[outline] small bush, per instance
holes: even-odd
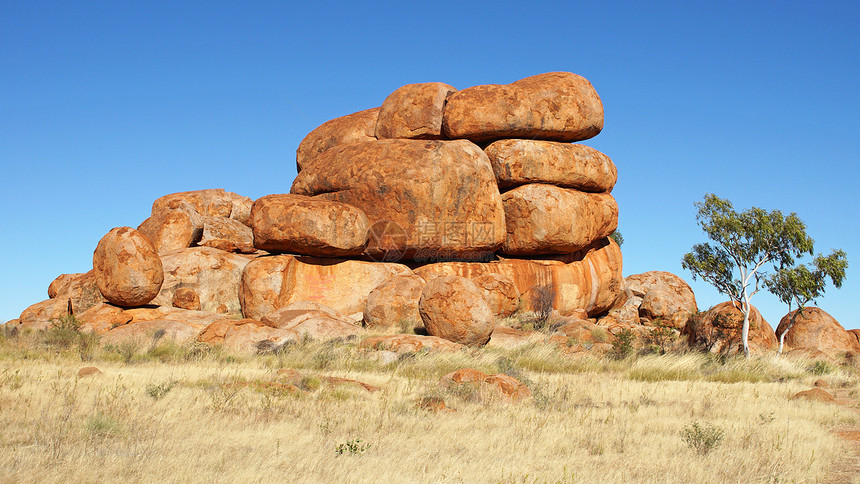
[[[611,356],[616,359],[624,359],[631,355],[634,348],[633,344],[636,339],[636,335],[631,331],[626,329],[615,335],[615,339],[612,343],[612,349]]]
[[[823,375],[832,373],[835,369],[828,362],[821,360],[817,360],[807,366],[806,369],[809,373],[816,375]]]
[[[706,455],[720,444],[724,438],[725,432],[722,428],[707,423],[701,425],[697,422],[693,421],[682,430],[681,434],[683,441],[700,455]]]
[[[592,337],[596,343],[606,343],[610,340],[610,335],[606,329],[602,327],[596,327],[591,330]]]
[[[351,439],[344,443],[338,444],[335,448],[335,455],[340,456],[345,454],[352,455],[361,455],[371,447],[371,444],[367,443],[362,443],[363,441],[359,439]]]
[[[147,394],[155,400],[157,401],[164,397],[176,384],[178,382],[174,380],[170,380],[161,383],[157,385],[153,384],[146,384],[146,390]]]

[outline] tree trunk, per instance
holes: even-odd
[[[741,307],[744,316],[742,328],[742,340],[745,359],[750,360],[749,337],[749,318],[750,308],[749,297],[746,292],[746,288],[744,288],[744,298]]]

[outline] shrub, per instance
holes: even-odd
[[[684,428],[681,433],[682,439],[686,443],[700,455],[705,455],[719,445],[724,437],[725,431],[721,428],[707,423],[701,425],[697,422],[693,421]]]
[[[808,365],[806,368],[807,371],[815,375],[823,375],[827,374],[832,373],[834,369],[828,362],[821,360],[817,360]]]
[[[612,343],[613,348],[611,354],[614,359],[624,359],[631,355],[634,349],[633,344],[637,336],[627,328],[615,335],[615,339]]]
[[[164,397],[176,384],[178,382],[174,380],[170,380],[161,383],[157,385],[153,384],[146,384],[146,390],[147,394],[155,400],[157,401]]]
[[[362,440],[358,439],[351,439],[344,443],[338,444],[335,448],[335,454],[338,456],[346,454],[353,455],[360,455],[370,448],[372,444],[366,443],[362,443]]]

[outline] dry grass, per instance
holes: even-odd
[[[75,348],[57,349],[19,338],[0,340],[0,482],[157,482],[665,482],[816,482],[824,479],[845,445],[829,429],[835,425],[858,422],[854,413],[838,405],[787,399],[822,376],[808,371],[809,363],[773,358],[725,361],[697,354],[640,357],[620,361],[563,356],[550,346],[533,345],[513,351],[489,349],[444,355],[417,354],[383,366],[374,354],[350,345],[302,344],[275,355],[242,358],[196,348],[140,348],[127,364],[123,356],[99,350],[84,364]],[[517,405],[480,394],[447,390],[436,384],[443,374],[466,365],[487,372],[504,371],[527,381],[536,396]],[[684,442],[682,431],[694,421],[724,429],[723,442],[702,456]],[[300,393],[275,384],[281,367],[298,368],[305,376]],[[833,368],[824,378],[857,394],[857,375],[851,369]],[[337,376],[360,380],[383,389],[373,393],[356,386],[333,386],[318,376]],[[456,412],[430,413],[415,404],[427,396],[442,397]],[[92,364],[104,374],[78,379],[77,370]]]

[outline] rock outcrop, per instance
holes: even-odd
[[[662,271],[653,271],[644,273],[632,275],[625,278],[625,284],[630,293],[630,298],[638,300],[637,308],[639,317],[645,319],[651,324],[659,324],[672,327],[679,330],[683,329],[690,317],[698,311],[695,295],[689,285],[681,278],[671,273]]]
[[[818,350],[828,354],[851,352],[860,352],[860,343],[855,335],[848,331],[828,313],[817,307],[807,307],[794,318],[794,323],[788,328],[791,320],[796,314],[797,310],[791,312],[781,319],[776,331],[777,338],[785,332],[784,343],[787,349],[798,349],[802,348]]]
[[[682,333],[687,339],[690,346],[704,349],[713,353],[730,353],[743,352],[742,334],[743,314],[738,304],[728,301],[714,306],[698,318],[691,319],[685,327]],[[748,337],[750,350],[753,354],[776,350],[778,345],[776,336],[772,328],[755,307],[751,306],[749,318],[749,332]]]
[[[426,283],[421,277],[413,274],[393,275],[373,289],[368,296],[364,312],[364,323],[369,328],[390,328],[413,329],[423,327],[423,323],[419,311],[418,305],[422,291]]]
[[[300,143],[296,153],[296,162],[298,171],[301,172],[305,166],[311,163],[324,152],[333,147],[354,142],[376,141],[375,132],[380,108],[372,108],[330,120],[310,132]]]

